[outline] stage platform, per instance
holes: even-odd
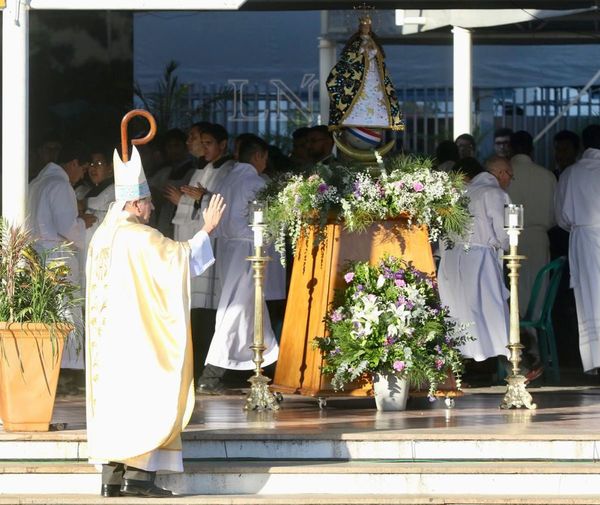
[[[470,503],[577,504],[600,503],[600,387],[531,388],[538,410],[499,410],[504,388],[467,389],[451,410],[441,400],[431,403],[425,398],[411,399],[405,412],[376,412],[372,398],[330,398],[323,410],[314,398],[286,395],[278,413],[243,412],[245,396],[198,397],[193,419],[184,433],[185,474],[159,476],[160,483],[188,496],[172,503],[288,504],[371,504]],[[99,499],[100,474],[86,459],[85,406],[83,396],[58,398],[53,421],[60,431],[24,434],[0,432],[0,505],[11,503],[144,503],[134,499]]]

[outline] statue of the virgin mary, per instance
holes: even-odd
[[[372,139],[366,143],[375,148],[381,141],[383,136],[380,129],[387,129],[399,131],[405,129],[395,90],[385,65],[385,53],[372,29],[372,23],[369,15],[365,15],[360,18],[359,29],[346,43],[336,64],[331,71],[326,83],[330,98],[329,128],[334,131],[346,129],[364,139]]]

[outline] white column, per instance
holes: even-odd
[[[320,124],[328,124],[329,116],[329,97],[326,86],[327,77],[335,64],[336,52],[336,44],[331,40],[324,37],[319,37],[319,93],[320,115]]]
[[[20,0],[7,0],[6,7],[2,12],[3,31],[2,36],[2,183],[2,215],[12,223],[18,224],[24,222],[26,214],[27,186],[28,182],[28,96],[29,81],[28,48],[29,14],[25,1]]]
[[[472,48],[471,33],[469,30],[455,26],[452,31],[453,35],[453,86],[454,120],[454,138],[461,134],[466,133],[472,134]]]

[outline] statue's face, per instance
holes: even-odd
[[[359,30],[362,35],[367,35],[370,33],[371,29],[371,24],[369,23],[362,23],[361,21]]]

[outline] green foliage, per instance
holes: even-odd
[[[21,226],[9,226],[3,218],[0,222],[0,299],[0,320],[11,323],[35,322],[51,325],[58,323],[69,323],[68,310],[81,302],[76,297],[77,287],[68,278],[69,272],[68,267],[62,262],[56,259],[49,259],[49,255],[52,251],[40,254],[33,248],[34,240],[30,233]]]
[[[258,197],[266,203],[266,220],[271,235],[275,237],[275,247],[282,254],[287,236],[294,247],[302,233],[312,226],[318,225],[321,230],[328,219],[339,219],[349,231],[362,231],[375,221],[407,215],[410,225],[427,226],[431,241],[465,235],[471,220],[462,176],[432,170],[431,159],[413,156],[401,156],[389,159],[383,164],[366,167],[352,164],[317,165],[309,174],[285,174],[272,182]],[[322,233],[317,233],[318,240]]]
[[[155,91],[148,93],[144,93],[141,89],[138,83],[134,83],[134,94],[142,101],[145,109],[152,113],[157,123],[157,131],[164,132],[171,128],[176,127],[180,121],[180,115],[184,107],[184,99],[188,91],[188,86],[184,84],[180,84],[175,72],[179,65],[176,61],[171,60],[165,67],[162,79],[157,82]]]
[[[332,385],[337,389],[343,389],[344,385],[367,374],[382,373],[406,377],[417,386],[427,385],[432,397],[440,384],[444,382],[449,372],[453,373],[459,386],[462,369],[462,359],[458,347],[468,340],[466,328],[451,318],[447,309],[441,306],[434,279],[401,260],[386,256],[377,267],[361,261],[349,264],[344,277],[346,284],[345,289],[337,291],[333,306],[326,319],[327,336],[315,338],[315,344],[321,351],[325,360],[323,371],[332,376]]]

